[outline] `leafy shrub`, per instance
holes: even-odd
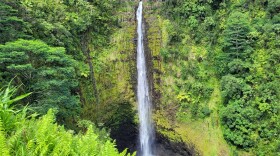
[[[239,76],[240,77],[246,77],[244,76],[248,75],[250,64],[243,61],[239,59],[235,59],[228,64],[229,73],[235,75]]]
[[[39,118],[34,114],[30,116],[26,116],[26,109],[20,112],[15,110],[12,106],[15,102],[29,95],[27,94],[11,98],[17,89],[9,86],[4,90],[1,90],[0,99],[0,145],[1,151],[5,156],[14,155],[26,155],[30,156],[41,155],[55,156],[62,155],[60,156],[79,155],[94,155],[115,156],[119,155],[123,156],[127,155],[126,149],[121,153],[115,148],[115,144],[107,137],[101,136],[102,134],[95,130],[92,124],[88,124],[85,134],[81,132],[75,135],[73,131],[65,130],[64,126],[61,126],[55,123],[55,112],[51,108],[47,114]],[[12,128],[7,127],[7,123],[10,123],[11,118],[14,125]],[[2,121],[6,121],[3,125]]]
[[[211,108],[210,110],[208,106],[204,106],[201,111],[203,115],[203,119],[205,117],[209,117],[212,112]]]
[[[24,94],[16,97],[14,99],[13,97],[18,88],[16,87],[11,87],[10,85],[11,81],[8,86],[4,89],[0,90],[0,115],[1,125],[3,128],[5,130],[9,132],[15,128],[16,119],[15,116],[14,116],[17,111],[14,110],[14,108],[13,104],[18,101],[30,95],[31,93]]]
[[[224,133],[225,139],[226,139],[233,144],[239,147],[245,148],[254,146],[256,142],[257,135],[255,135],[255,131],[257,127],[256,125],[252,124],[252,122],[258,120],[260,117],[260,113],[255,109],[251,107],[246,107],[244,106],[244,102],[240,101],[235,101],[237,102],[231,103],[226,107],[221,110],[221,116],[222,122],[225,127],[224,128]]]
[[[196,95],[198,95],[204,98],[204,99],[208,99],[211,95],[213,91],[213,88],[210,87],[204,84],[197,82],[195,83],[193,83],[192,86],[192,92]]]
[[[54,110],[49,110],[47,114],[38,119],[33,118],[29,120],[21,121],[19,126],[17,130],[8,138],[9,146],[12,155],[76,155],[102,155],[107,156],[122,155],[126,155],[126,150],[120,154],[115,147],[114,143],[109,140],[101,140],[99,134],[93,130],[93,125],[88,126],[85,134],[81,133],[74,135],[74,133],[70,131],[65,130],[63,126],[59,126],[55,121],[54,116]]]
[[[222,95],[224,99],[224,102],[225,104],[228,103],[229,100],[234,99],[239,99],[244,96],[244,94],[247,88],[251,89],[250,88],[250,86],[245,83],[243,79],[239,78],[237,78],[231,75],[227,75],[227,76],[222,77],[221,83]]]

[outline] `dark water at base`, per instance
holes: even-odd
[[[195,155],[195,151],[193,147],[189,146],[182,142],[173,142],[169,140],[163,136],[159,134],[156,134],[155,142],[153,146],[155,156],[190,156]],[[126,147],[130,153],[132,153],[138,149],[137,146],[139,140],[138,137],[138,125],[131,123],[123,123],[116,131],[112,131],[111,133],[111,137],[116,140],[117,147],[119,151],[123,151]]]

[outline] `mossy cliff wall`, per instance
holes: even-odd
[[[190,37],[186,37],[186,40],[178,44],[171,43],[173,31],[176,31],[176,24],[161,16],[160,8],[162,2],[145,2],[145,7],[146,41],[148,46],[146,50],[148,59],[148,68],[151,92],[153,99],[154,108],[153,113],[153,118],[158,136],[158,138],[166,138],[172,144],[180,144],[181,151],[187,150],[190,155],[230,155],[230,150],[227,144],[223,138],[221,127],[219,124],[218,111],[217,107],[221,102],[221,94],[215,77],[207,59],[207,49],[201,45],[197,45],[192,41]],[[204,110],[210,110],[209,114],[205,113]],[[200,86],[197,90],[196,86]]]
[[[162,61],[163,60],[160,54],[160,51],[164,44],[165,37],[163,36],[165,32],[162,32],[162,21],[158,18],[153,10],[160,6],[156,3],[145,3],[144,8],[144,24],[145,32],[144,39],[146,59],[147,68],[150,93],[150,95],[152,98],[152,103],[154,107],[153,112],[153,118],[155,119],[156,135],[156,142],[155,147],[159,155],[163,156],[174,155],[179,156],[198,155],[195,149],[191,144],[187,144],[177,135],[173,129],[167,129],[161,126],[156,117],[158,112],[161,107],[161,95],[163,91],[161,85],[162,85],[161,81],[161,77],[163,73]],[[178,138],[174,139],[170,136],[173,135],[178,136]],[[160,117],[167,121],[168,116]]]

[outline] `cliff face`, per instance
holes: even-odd
[[[168,3],[145,1],[144,5],[145,23],[145,46],[150,95],[153,101],[153,118],[158,135],[159,149],[164,149],[180,143],[180,147],[188,149],[192,154],[209,155],[231,155],[237,153],[241,155],[246,155],[254,153],[275,153],[278,149],[278,139],[267,135],[269,131],[278,132],[279,126],[274,122],[279,113],[278,103],[279,99],[277,90],[279,76],[277,60],[278,41],[277,20],[278,12],[276,13],[278,6],[273,7],[275,3],[263,4],[254,1],[209,1],[205,2],[199,1],[165,1]],[[137,2],[135,1],[133,5],[129,4],[130,10],[124,9],[122,25],[114,38],[115,43],[110,55],[106,55],[105,65],[109,74],[113,80],[104,78],[104,73],[100,73],[101,78],[99,79],[104,86],[110,86],[101,92],[103,100],[107,102],[104,108],[114,101],[130,101],[132,109],[136,111],[136,82],[137,78],[136,71],[136,28],[134,15]],[[236,39],[240,42],[244,41],[247,49],[240,53],[245,57],[239,58],[238,54],[231,56],[227,50],[236,48],[228,43]],[[240,32],[234,28],[236,23],[244,29]],[[137,141],[137,116],[134,125]],[[269,96],[263,95],[264,91],[269,91]],[[233,33],[237,33],[242,38],[237,38]],[[262,103],[261,98],[270,99]],[[239,22],[239,17],[243,17],[242,23]],[[263,122],[263,126],[259,124],[259,120]],[[240,9],[247,13],[243,15]],[[272,145],[267,149],[267,143]],[[231,93],[234,89],[239,92]],[[269,118],[262,118],[268,114]],[[267,23],[265,26],[259,23]],[[265,84],[270,83],[271,87]],[[268,137],[272,140],[267,141]],[[250,113],[252,111],[257,113]]]
[[[171,33],[176,29],[176,24],[162,17],[159,11],[161,6],[160,2],[154,3],[146,3],[145,12],[146,44],[146,49],[147,55],[150,86],[151,92],[153,99],[154,111],[153,116],[157,132],[160,139],[158,141],[162,143],[171,147],[175,151],[188,151],[188,155],[209,155],[209,153],[216,155],[229,155],[230,151],[227,144],[223,138],[222,131],[220,126],[218,117],[217,106],[221,103],[219,86],[215,77],[209,78],[208,81],[197,79],[196,70],[203,73],[208,67],[207,56],[207,51],[205,48],[195,45],[190,38],[183,45],[169,44],[173,37]],[[184,88],[188,85],[193,86],[197,84],[202,85],[206,89],[196,94],[194,87]],[[208,116],[200,117],[199,113],[204,107],[213,111]],[[181,150],[175,150],[173,145],[177,145]],[[213,74],[213,70],[209,69],[208,74]],[[196,118],[191,116],[197,112]],[[187,155],[179,152],[178,154]],[[210,88],[209,84],[213,84]],[[201,94],[209,94],[206,96]],[[183,68],[190,68],[186,70]],[[178,52],[180,55],[178,58]]]
[[[158,3],[153,3],[150,6],[148,2],[144,7],[144,25],[145,31],[144,38],[144,42],[147,67],[150,96],[152,97],[153,110],[153,114],[159,111],[161,107],[161,92],[163,92],[161,85],[161,75],[163,74],[162,70],[162,59],[160,55],[160,50],[163,46],[162,36],[162,32],[160,22],[157,18],[157,13],[152,10],[159,7]],[[156,126],[156,136],[154,148],[158,156],[171,156],[169,155],[177,156],[181,156],[200,155],[196,151],[194,147],[191,143],[187,143],[182,140],[172,140],[167,136],[161,133],[160,130],[161,129],[158,125],[157,121],[153,122]],[[171,128],[170,133],[174,132]],[[155,115],[153,115],[154,120]]]
[[[121,18],[121,26],[114,36],[112,45],[114,45],[109,55],[105,55],[103,58],[108,66],[112,66],[112,62],[114,68],[107,69],[107,73],[113,78],[110,82],[104,83],[103,81],[108,80],[100,77],[99,82],[108,85],[108,90],[101,90],[102,100],[109,102],[100,107],[103,111],[99,113],[107,111],[108,117],[103,119],[107,127],[111,127],[111,137],[116,140],[117,147],[121,151],[128,147],[130,152],[137,150],[138,138],[138,123],[136,110],[137,106],[136,104],[137,78],[136,58],[137,52],[137,38],[135,12],[137,7],[137,3],[130,3],[127,7],[124,12],[120,14]],[[147,66],[150,96],[152,97],[154,109],[153,114],[157,112],[160,107],[160,90],[161,58],[159,52],[161,46],[156,42],[161,41],[161,31],[155,14],[148,16],[152,12],[149,5],[144,4],[144,24],[145,32],[144,36],[145,54]],[[156,141],[154,148],[159,156],[167,156],[171,155],[178,156],[184,156],[193,155],[195,151],[193,147],[188,145],[181,140],[176,140],[172,141],[169,137],[158,132],[156,132]],[[112,127],[116,121],[118,123],[121,119],[123,121]],[[115,107],[116,106],[120,108],[112,108],[103,110],[103,108]],[[114,121],[107,123],[109,117]],[[110,102],[117,100],[113,106]],[[115,116],[123,116],[120,118],[115,118]],[[174,132],[171,128],[170,133]],[[115,98],[117,94],[119,97]],[[106,95],[111,95],[110,97]]]
[[[197,68],[199,72],[204,72],[207,67],[207,52],[205,48],[194,45],[189,38],[187,46],[182,47],[170,44],[172,36],[170,30],[174,28],[174,24],[160,16],[159,8],[161,3],[144,3],[145,39],[145,50],[148,74],[149,88],[154,108],[153,111],[153,118],[156,129],[156,141],[155,148],[160,155],[187,155],[206,155],[210,153],[214,155],[229,155],[229,149],[223,138],[219,124],[216,106],[220,103],[220,92],[215,78],[212,78],[203,84],[192,75]],[[107,127],[111,127],[111,135],[116,141],[118,147],[121,151],[127,146],[132,151],[137,150],[138,134],[136,95],[137,76],[136,61],[136,47],[137,39],[135,13],[137,7],[137,3],[130,3],[127,7],[120,15],[121,22],[120,29],[117,31],[112,40],[112,47],[108,55],[104,55],[104,67],[114,67],[112,68],[106,68],[106,74],[112,79],[105,78],[105,73],[98,73],[98,84],[104,84],[105,89],[101,89],[101,100],[106,102],[99,107],[99,113],[95,116],[103,116],[99,114],[106,112],[107,117],[100,118]],[[200,91],[198,91],[198,95],[193,95],[195,88],[184,89],[184,86],[192,84],[208,87],[209,83],[215,84],[212,88],[201,91],[210,94],[204,99],[199,99]],[[209,116],[196,119],[192,118],[190,114],[201,111],[201,105],[209,106],[212,112]],[[118,124],[112,127],[114,124],[120,121],[125,121]],[[178,57],[176,53],[185,53]],[[116,121],[109,122],[111,118]],[[166,54],[170,55],[167,59]],[[124,104],[128,101],[128,105]],[[187,68],[188,70],[182,69]]]

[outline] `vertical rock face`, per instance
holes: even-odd
[[[148,82],[149,94],[151,98],[152,108],[154,108],[157,103],[157,97],[155,96],[154,83],[153,68],[154,70],[153,64],[153,60],[151,51],[148,46],[149,45],[149,41],[147,35],[148,37],[148,30],[149,28],[148,23],[147,23],[145,18],[143,18],[143,24],[146,26],[143,29],[143,38],[145,54],[146,65],[146,69]],[[144,12],[143,14],[145,14]]]
[[[137,93],[138,111],[140,123],[139,133],[140,143],[140,154],[144,156],[151,156],[152,154],[152,150],[151,148],[153,143],[154,133],[154,129],[152,123],[151,113],[152,105],[149,92],[150,88],[149,87],[147,73],[146,60],[144,46],[143,38],[144,34],[144,27],[142,13],[143,10],[142,1],[139,1],[139,6],[137,10],[137,32],[138,36],[137,41],[137,75],[138,73],[137,82]]]
[[[161,78],[163,71],[163,66],[162,68],[163,61],[161,56],[160,51],[164,46],[164,41],[163,37],[165,32],[162,32],[162,26],[160,22],[154,9],[158,7],[160,3],[145,3],[148,4],[144,6],[143,17],[144,15],[143,21],[145,25],[144,34],[144,44],[146,65],[148,82],[149,86],[149,94],[151,98],[153,113],[155,113],[159,110],[162,103],[161,99],[163,91],[161,85],[162,85]],[[195,148],[192,144],[187,144],[181,140],[173,141],[168,139],[171,139],[159,132],[161,131],[157,131],[159,127],[155,126],[157,125],[156,121],[157,120],[153,121],[155,129],[155,137],[153,147],[153,154],[156,156],[182,156],[199,155]],[[169,129],[170,133],[176,132],[173,129]]]

